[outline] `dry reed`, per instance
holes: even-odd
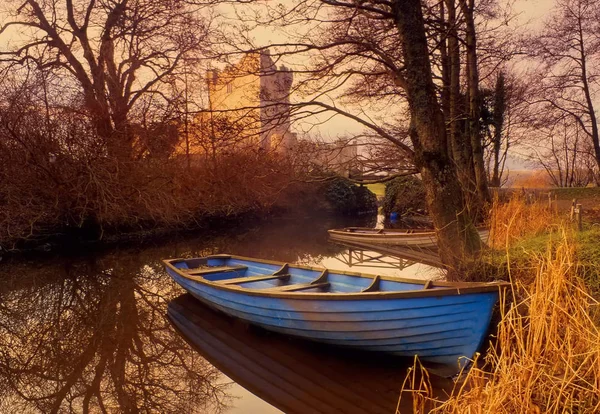
[[[600,333],[593,316],[598,310],[598,302],[590,296],[589,291],[578,273],[576,247],[572,231],[560,226],[545,254],[535,256],[535,266],[528,269],[529,275],[519,273],[519,278],[512,277],[512,292],[501,300],[501,320],[498,327],[497,340],[490,347],[485,358],[486,364],[474,363],[445,402],[436,400],[427,393],[428,387],[413,376],[407,377],[405,387],[417,393],[413,412],[454,413],[587,413],[600,413]],[[553,222],[539,206],[528,206],[517,200],[496,210],[496,228],[503,230],[504,246],[522,235],[536,233]],[[435,407],[425,411],[424,398]],[[513,229],[515,225],[524,225],[525,229]]]
[[[545,233],[550,225],[555,222],[555,215],[548,207],[547,203],[538,202],[528,203],[524,196],[518,195],[513,197],[506,203],[500,203],[497,198],[494,200],[490,217],[490,238],[489,243],[490,247],[497,249],[503,249],[511,246],[517,241],[526,236],[530,236]]]
[[[414,356],[413,367],[410,367],[403,383],[400,397],[398,401],[396,412],[400,413],[400,404],[402,400],[403,394],[408,394],[412,401],[413,411],[416,413],[423,413],[428,411],[431,406],[437,402],[437,401],[431,398],[433,391],[430,380],[428,371],[421,363],[418,356]]]

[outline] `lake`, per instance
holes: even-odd
[[[360,272],[427,279],[441,276],[441,270],[408,260],[350,248],[329,242],[326,230],[332,227],[363,224],[359,222],[342,223],[324,219],[306,218],[302,219],[279,219],[222,233],[200,231],[196,234],[136,248],[116,248],[57,255],[0,262],[0,413],[142,412],[149,413],[394,413],[407,369],[412,362],[395,357],[348,351],[276,335],[225,316],[202,305],[187,294],[164,273],[161,259],[225,253]],[[431,376],[435,390],[441,395],[452,387],[451,381]],[[402,398],[402,406],[410,413],[410,396]]]

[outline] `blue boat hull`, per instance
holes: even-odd
[[[329,344],[365,350],[385,352],[408,357],[418,354],[420,358],[433,362],[456,365],[461,357],[471,358],[480,346],[486,335],[494,306],[498,298],[499,290],[473,293],[416,297],[381,297],[362,300],[346,300],[338,298],[328,298],[326,294],[319,298],[306,298],[301,294],[278,297],[273,295],[248,295],[242,290],[226,290],[192,280],[167,267],[167,271],[174,280],[195,297],[205,303],[227,314],[247,321],[269,330]]]

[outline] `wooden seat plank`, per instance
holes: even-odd
[[[280,269],[273,273],[273,275],[288,274],[289,272],[289,264],[287,263],[285,263]]]
[[[264,291],[271,292],[292,292],[310,289],[317,288],[325,288],[330,286],[330,282],[325,282],[323,283],[315,283],[299,284],[295,284],[277,287],[272,288],[264,289]]]
[[[292,276],[289,274],[275,274],[271,275],[250,276],[221,280],[216,283],[226,285],[230,285],[244,283],[257,282],[273,280],[279,279],[280,280],[288,280]]]
[[[189,275],[199,275],[216,273],[227,272],[234,272],[246,270],[249,268],[243,265],[236,265],[234,266],[218,266],[210,267],[202,269],[192,269],[186,272]]]
[[[378,275],[374,277],[372,282],[369,286],[362,290],[362,292],[370,292],[377,291],[379,290],[380,280],[380,276]]]
[[[328,271],[326,268],[317,278],[310,282],[310,284],[317,284],[327,282],[328,278]]]

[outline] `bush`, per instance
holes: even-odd
[[[405,177],[399,177],[391,181],[386,185],[382,208],[385,216],[389,216],[389,213],[396,212],[403,216],[411,215],[421,211],[426,210],[425,192],[423,184],[421,180],[413,176],[407,176]]]
[[[356,198],[357,210],[360,213],[373,212],[377,212],[377,197],[370,189],[365,186],[359,186],[353,185],[352,190]]]
[[[43,242],[49,237],[70,235],[95,240],[106,236],[149,229],[186,227],[211,217],[222,217],[269,211],[292,179],[292,174],[279,160],[245,153],[223,155],[210,162],[199,162],[187,168],[181,160],[173,159],[168,162],[150,159],[136,160],[125,166],[100,156],[92,161],[87,157],[76,158],[71,154],[60,154],[59,161],[51,163],[39,161],[17,149],[9,151],[0,144],[0,220],[0,246],[8,250],[21,248],[26,240],[31,246]],[[121,167],[120,174],[114,174]]]
[[[348,179],[341,177],[337,177],[326,185],[325,192],[325,197],[331,208],[335,213],[346,215],[352,215],[367,212],[376,211],[377,207],[376,196],[368,188],[356,186]]]
[[[352,189],[352,184],[348,181],[340,177],[330,182],[327,186],[325,192],[325,198],[329,203],[333,211],[341,214],[350,215],[356,210],[356,197]]]

